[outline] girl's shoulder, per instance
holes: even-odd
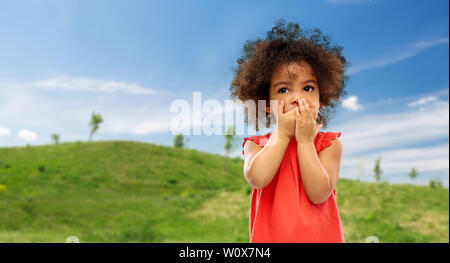
[[[341,136],[342,133],[340,132],[335,132],[329,131],[327,132],[319,132],[316,136],[314,143],[316,147],[316,149],[318,153],[331,145],[332,141]]]
[[[245,144],[248,140],[250,140],[254,142],[261,147],[264,147],[265,145],[269,139],[272,132],[269,132],[269,133],[262,135],[258,135],[246,137],[244,137],[242,147],[243,149]],[[242,150],[242,154],[244,154],[244,150]]]

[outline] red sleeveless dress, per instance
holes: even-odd
[[[252,187],[250,197],[251,201],[249,230],[251,243],[345,243],[344,236],[336,201],[336,188],[327,200],[320,204],[313,204],[306,195],[301,178],[298,161],[297,146],[294,136],[290,141],[278,170],[270,183],[262,189],[256,189]],[[342,132],[319,132],[316,136],[314,142],[317,154],[331,144],[332,140],[340,136]],[[251,140],[262,147],[266,144],[272,132],[265,135],[248,137],[244,138],[243,147],[247,140]]]

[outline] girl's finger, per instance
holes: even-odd
[[[315,121],[313,118],[313,111],[310,105],[306,100],[305,98],[305,101],[308,106],[306,108],[306,117],[307,119]]]
[[[278,114],[281,115],[283,111],[283,101],[277,101],[277,104],[278,108],[277,106]]]
[[[300,110],[298,106],[297,106],[295,110],[295,114],[296,120],[300,120],[301,116],[300,114]]]
[[[304,112],[304,105],[302,99],[299,99],[298,102],[299,107],[301,115],[303,116]]]
[[[320,105],[319,107],[315,102],[314,104],[314,111],[316,115],[317,115],[320,109]]]
[[[305,115],[306,118],[310,118],[312,117],[311,110],[310,106],[306,99],[303,99],[303,101],[305,108],[305,113],[306,117]]]
[[[284,102],[282,99],[278,104],[278,115],[284,114]]]
[[[310,107],[308,102],[306,98],[301,99],[303,100],[303,103],[305,107],[305,109],[309,110],[309,106]]]
[[[318,114],[320,110],[319,106],[318,108],[317,106],[314,112],[314,117],[316,121],[319,115]]]
[[[300,105],[301,111],[301,119],[302,123],[306,124],[308,121],[309,115],[308,113],[308,109],[306,105],[305,106],[305,101],[304,99],[300,99],[299,101],[301,106]]]
[[[316,129],[316,133],[318,133],[323,126],[323,124],[319,124]]]

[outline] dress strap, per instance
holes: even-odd
[[[270,132],[264,135],[258,135],[246,137],[243,140],[242,148],[244,148],[244,146],[248,139],[254,142],[261,147],[264,147],[265,144],[268,140],[272,132]],[[242,154],[244,154],[244,150],[242,150]]]
[[[320,152],[331,145],[332,141],[341,136],[341,132],[325,132],[320,139],[319,143],[318,152]]]
[[[259,140],[260,142],[259,137],[260,136],[251,136],[249,137],[245,137],[242,145],[242,153],[244,156],[244,146],[247,141],[250,140],[254,142],[261,147],[264,147],[264,145],[260,145]]]

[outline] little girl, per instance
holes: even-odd
[[[282,19],[268,34],[265,40],[248,41],[244,47],[244,56],[238,60],[238,67],[231,87],[232,97],[242,100],[266,100],[265,115],[252,118],[246,113],[247,120],[255,123],[258,132],[257,118],[262,118],[267,121],[271,114],[276,117],[276,128],[265,135],[246,137],[243,142],[244,166],[244,175],[251,188],[251,202],[249,227],[250,235],[250,242],[275,242],[344,243],[344,237],[340,218],[336,202],[336,189],[342,152],[342,146],[339,138],[341,132],[319,132],[320,128],[326,125],[330,110],[336,107],[345,93],[344,88],[344,69],[347,65],[344,57],[340,55],[341,46],[330,47],[329,39],[316,28],[308,38],[298,25],[291,23],[286,27]],[[270,108],[270,100],[277,102],[278,107]]]

